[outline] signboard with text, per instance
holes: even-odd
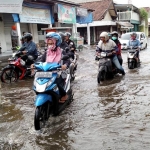
[[[18,14],[22,13],[22,6],[23,0],[0,0],[0,13],[14,13]]]
[[[75,24],[76,22],[76,12],[74,7],[62,5],[60,4],[58,4],[58,21],[62,23]]]
[[[26,7],[23,7],[22,14],[19,15],[20,18],[20,22],[25,23],[35,23],[39,24],[37,23],[42,24],[51,24],[50,10],[48,9],[38,9]]]

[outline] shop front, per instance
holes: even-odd
[[[1,7],[0,12],[0,43],[2,50],[1,49],[2,53],[9,52],[11,52],[12,46],[12,44],[15,38],[16,39],[18,40],[18,35],[16,30],[13,29],[17,29],[13,26],[15,25],[12,14],[14,13],[14,12],[18,14],[22,13],[22,6],[23,0],[8,1],[4,0],[0,0],[0,9]]]
[[[44,33],[42,32],[41,28],[48,27],[54,22],[52,15],[52,7],[51,5],[41,4],[36,4],[24,2],[23,5],[22,12],[23,13],[19,15],[20,21],[20,27],[22,23],[23,24],[28,24],[28,29],[27,31],[23,30],[26,32],[31,32],[33,36],[33,40],[35,43],[39,43],[44,37]]]

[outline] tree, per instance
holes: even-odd
[[[143,8],[141,8],[140,11],[140,16],[142,23],[139,27],[139,29],[141,32],[145,32],[146,35],[148,35],[148,15],[147,11]]]
[[[140,16],[141,20],[146,20],[147,22],[148,18],[148,14],[147,11],[143,8],[141,8],[140,11]]]

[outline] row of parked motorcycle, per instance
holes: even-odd
[[[61,70],[61,65],[57,63],[54,63],[40,62],[41,57],[44,52],[40,51],[38,53],[38,57],[35,62],[33,60],[34,66],[35,74],[34,76],[33,89],[36,94],[35,103],[36,111],[35,109],[34,124],[35,130],[39,130],[44,126],[50,115],[54,115],[55,116],[59,114],[66,106],[72,102],[73,98],[73,93],[71,87],[71,83],[75,78],[75,74],[77,67],[77,52],[74,56],[74,59],[73,59],[67,55],[62,56],[62,61],[67,60],[71,61],[70,67],[65,70]],[[22,53],[21,51],[17,51],[12,54],[12,57],[8,59],[9,63],[8,65],[3,68],[0,77],[2,82],[7,83],[13,83],[20,79],[20,80],[30,76],[31,74],[31,68],[21,59]],[[59,103],[60,97],[60,92],[55,80],[61,75],[64,80],[62,84],[62,86],[66,92],[68,96],[68,99],[63,103]]]

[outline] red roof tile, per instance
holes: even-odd
[[[80,3],[81,7],[89,9],[95,10],[93,13],[93,20],[95,21],[102,20],[105,15],[105,14],[107,11],[109,7],[112,2],[112,0],[97,0],[97,1],[82,3]]]

